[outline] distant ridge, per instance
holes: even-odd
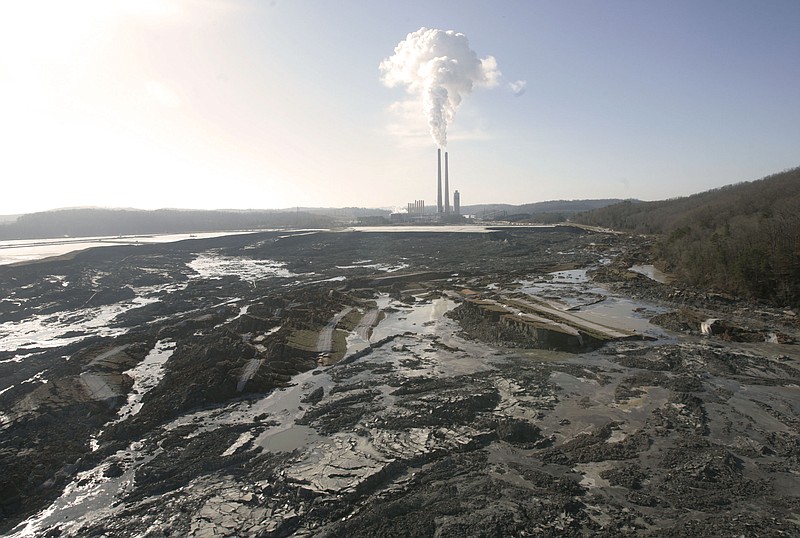
[[[465,215],[473,215],[479,218],[512,218],[512,220],[536,220],[548,222],[558,222],[566,220],[574,214],[604,207],[622,202],[622,199],[586,199],[584,200],[560,200],[529,203],[519,205],[505,204],[479,204],[462,206],[461,213]]]
[[[33,239],[68,236],[78,237],[222,231],[291,227],[331,227],[335,222],[333,218],[304,211],[227,211],[167,209],[153,210],[84,208],[58,210],[21,215],[12,223],[0,224],[0,239]]]
[[[357,207],[331,208],[300,207],[275,210],[207,210],[173,209],[143,210],[135,209],[83,207],[52,210],[16,216],[0,217],[0,240],[17,239],[35,239],[67,236],[79,237],[221,231],[292,227],[327,227],[351,224],[364,217],[390,217],[391,210],[384,208],[361,208]],[[540,217],[549,221],[560,221],[577,212],[609,205],[620,200],[579,200],[540,202],[520,205],[500,204],[473,205],[462,208],[462,214],[504,218],[517,216],[516,220]]]

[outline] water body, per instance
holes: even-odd
[[[148,243],[166,243],[192,239],[200,239],[252,233],[248,231],[239,231],[237,232],[207,232],[197,233],[115,236],[106,236],[75,238],[55,238],[24,240],[12,240],[0,241],[0,265],[33,261],[55,256],[59,256],[91,248],[121,245],[132,245]]]
[[[354,231],[370,233],[385,233],[389,232],[398,233],[407,233],[411,232],[418,233],[489,233],[510,228],[517,229],[552,229],[556,227],[551,225],[529,226],[494,226],[472,225],[448,225],[440,226],[385,226],[363,227],[354,227],[346,229],[346,231]]]

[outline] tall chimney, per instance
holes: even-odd
[[[441,150],[439,147],[437,150],[437,175],[438,179],[437,188],[438,192],[437,197],[437,212],[441,214],[443,209],[442,200],[442,181],[441,158]]]
[[[445,209],[445,213],[450,213],[450,207],[449,186],[449,174],[448,157],[448,153],[449,152],[445,151]]]

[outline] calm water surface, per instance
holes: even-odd
[[[87,237],[77,238],[56,238],[0,241],[0,265],[37,260],[55,256],[60,256],[71,252],[83,250],[90,248],[118,245],[132,245],[146,243],[164,243],[192,239],[200,239],[247,233],[254,233],[249,231],[229,232],[215,232],[122,236]]]

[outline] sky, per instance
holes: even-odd
[[[462,88],[446,127],[451,190],[460,190],[462,205],[595,198],[666,199],[755,179],[800,165],[800,2],[796,0],[552,1],[200,0],[28,0],[0,5],[0,214],[16,214],[75,206],[235,209],[314,207],[404,207],[417,198],[436,205],[436,141],[430,130],[426,85],[387,76],[384,66],[400,43],[422,28],[463,33],[468,43],[464,59],[448,64],[463,68],[470,54],[489,69]],[[451,49],[436,49],[434,56],[447,62]]]

